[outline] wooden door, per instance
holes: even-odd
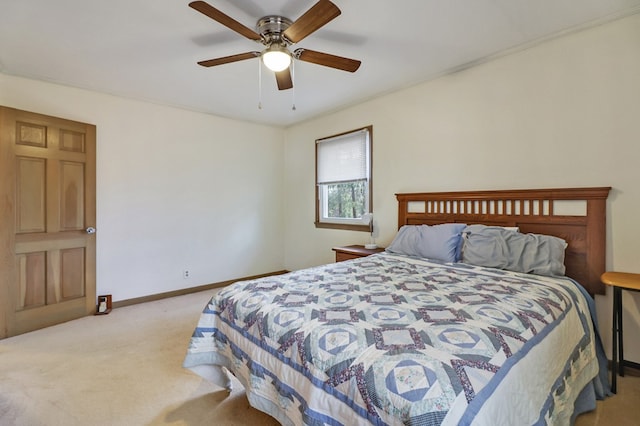
[[[90,228],[95,226],[95,166],[96,126],[4,107],[0,107],[0,338],[12,336],[84,316],[94,312],[96,303],[95,268],[95,235]]]

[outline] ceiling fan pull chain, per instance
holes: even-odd
[[[257,61],[258,65],[258,74],[259,90],[258,109],[261,110],[262,108],[261,96],[262,94],[262,84],[261,71],[262,67],[261,65],[261,61]]]
[[[295,74],[295,64],[294,66],[295,61],[292,61],[290,65],[291,69],[291,75],[293,88],[292,86],[292,110],[294,111],[296,110],[295,101]]]

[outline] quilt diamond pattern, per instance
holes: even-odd
[[[354,423],[393,424],[439,424],[461,397],[466,407],[477,402],[485,387],[492,389],[498,372],[515,354],[533,344],[533,337],[554,327],[570,312],[582,317],[585,335],[590,336],[583,308],[577,308],[573,282],[499,272],[457,264],[437,264],[384,254],[318,267],[281,276],[237,283],[220,291],[207,308],[192,338],[185,366],[204,353],[211,363],[229,368],[254,392],[277,407],[273,411],[295,423],[313,424],[340,423],[346,420],[332,418],[337,407],[319,407],[307,397],[319,392],[327,394],[338,404],[353,410]],[[289,375],[298,377],[299,387],[284,392],[277,379]],[[577,355],[594,349],[588,336],[575,350]],[[568,383],[560,382],[550,392],[560,393]]]

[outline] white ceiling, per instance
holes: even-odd
[[[278,91],[273,74],[263,67],[261,97],[262,109],[257,109],[260,96],[258,73],[260,60],[254,59],[208,68],[197,65],[197,61],[256,50],[262,47],[188,7],[189,0],[0,0],[0,72],[42,80],[254,122],[286,126],[460,69],[487,58],[527,46],[558,34],[640,12],[639,0],[333,0],[343,14],[291,48],[301,47],[363,61],[360,69],[354,74],[304,62],[295,62],[294,90]],[[295,20],[314,4],[316,0],[207,0],[210,4],[251,29],[261,16],[276,14]]]

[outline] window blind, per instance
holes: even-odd
[[[361,180],[366,180],[368,176],[367,145],[368,131],[365,129],[357,132],[317,141],[317,184],[333,184],[337,183]]]

